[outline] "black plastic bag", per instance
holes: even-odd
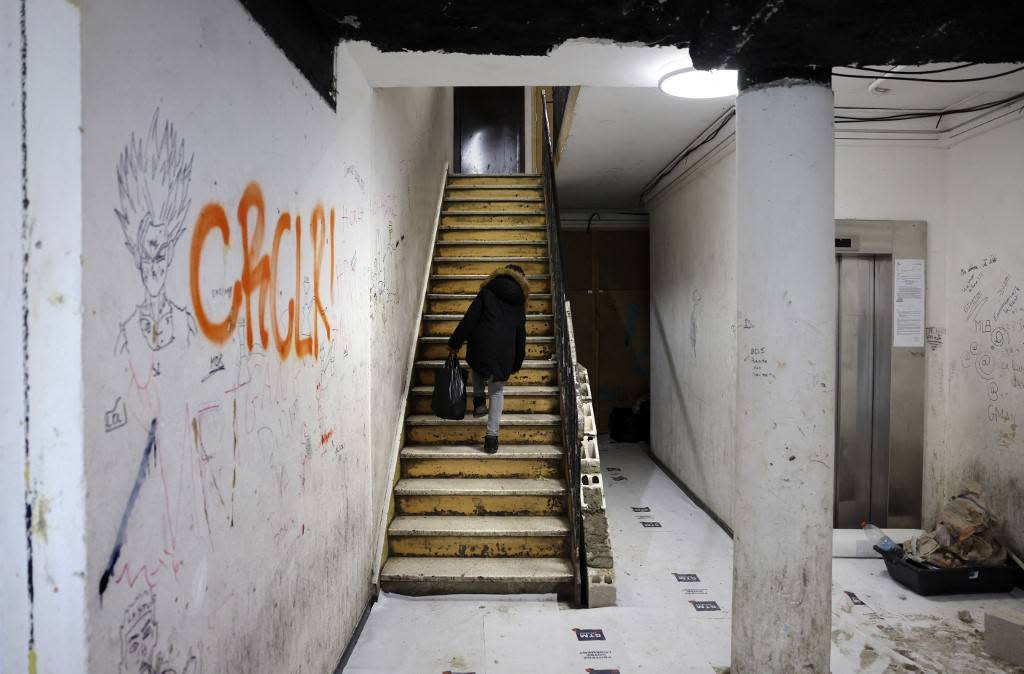
[[[461,420],[465,416],[467,400],[466,383],[465,375],[461,368],[458,356],[454,354],[450,354],[436,376],[431,405],[432,410],[439,418],[454,420]]]

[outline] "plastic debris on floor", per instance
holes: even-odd
[[[353,674],[497,674],[531,672],[542,674],[629,674],[633,672],[687,672],[723,673],[729,666],[731,633],[732,543],[728,536],[648,458],[646,445],[611,443],[602,437],[601,451],[609,521],[617,573],[618,606],[603,609],[575,610],[549,595],[412,597],[384,594],[374,607],[344,671]],[[989,656],[983,649],[983,613],[997,607],[1024,609],[1024,593],[927,598],[915,595],[890,579],[881,559],[833,559],[832,672],[1024,672]]]

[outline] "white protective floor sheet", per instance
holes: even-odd
[[[732,540],[648,458],[646,445],[613,444],[602,436],[601,453],[617,578],[618,606],[605,609],[575,610],[548,595],[504,597],[472,595],[414,598],[384,593],[373,609],[344,671],[353,674],[383,673],[396,674],[522,674],[604,674],[642,672],[725,672],[729,664]],[[1024,593],[927,598],[918,596],[891,581],[880,559],[834,559],[833,568],[832,672],[1023,672],[984,654],[982,629],[985,610],[1002,605],[1024,610]]]

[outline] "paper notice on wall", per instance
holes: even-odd
[[[924,347],[925,281],[925,261],[920,259],[896,259],[895,263],[894,280],[894,290],[893,347]]]

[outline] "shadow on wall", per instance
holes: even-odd
[[[658,400],[656,390],[652,396],[652,417],[663,416],[673,419],[669,423],[681,425],[686,443],[680,449],[689,449],[697,475],[694,481],[691,476],[677,474],[676,477],[690,488],[696,485],[706,486],[708,482],[707,475],[701,460],[701,453],[696,450],[698,443],[689,411],[685,403],[686,397],[681,386],[681,377],[672,354],[670,344],[657,303],[652,298],[651,313],[656,331],[655,338],[659,340],[668,366],[668,371],[660,376],[669,376],[675,393],[673,402],[678,401],[679,405],[677,410],[666,409],[667,405],[665,400]],[[676,473],[678,462],[670,455],[663,455],[659,458]],[[652,433],[651,446],[653,453],[656,445],[661,438]],[[705,501],[708,494],[701,494],[700,498]],[[673,448],[669,447],[667,451],[671,452]],[[656,424],[652,424],[656,428],[660,427]]]

